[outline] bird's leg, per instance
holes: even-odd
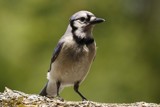
[[[87,101],[87,99],[80,93],[78,89],[79,89],[79,84],[80,82],[79,81],[74,84],[74,89],[77,94],[78,92],[78,94],[82,99],[82,101]]]
[[[61,83],[60,81],[57,81],[56,86],[57,84],[57,96],[59,100],[64,101],[64,99],[60,97],[59,92],[60,87]]]

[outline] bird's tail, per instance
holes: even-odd
[[[39,95],[43,96],[47,96],[47,88],[48,82],[47,82],[43,89],[41,91]]]
[[[42,90],[39,95],[44,96],[50,97],[54,97],[57,96],[57,86],[55,81],[48,81],[45,86]]]

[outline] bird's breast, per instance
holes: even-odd
[[[77,81],[82,81],[85,77],[89,70],[92,62],[95,56],[96,52],[96,47],[94,42],[93,44],[86,46],[88,45],[79,45],[73,42],[68,42],[70,43],[64,43],[62,50],[59,55],[55,62],[52,65],[51,71],[51,75],[54,79],[62,81],[62,84],[67,84],[65,85],[73,84]]]

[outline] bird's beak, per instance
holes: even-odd
[[[90,21],[90,24],[96,24],[101,23],[105,21],[105,19],[101,18],[95,18],[94,20]]]

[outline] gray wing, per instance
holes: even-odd
[[[55,61],[59,54],[62,48],[64,42],[59,42],[61,43],[58,43],[57,47],[55,49],[51,59],[50,68],[48,71],[48,73],[51,69],[51,64]]]

